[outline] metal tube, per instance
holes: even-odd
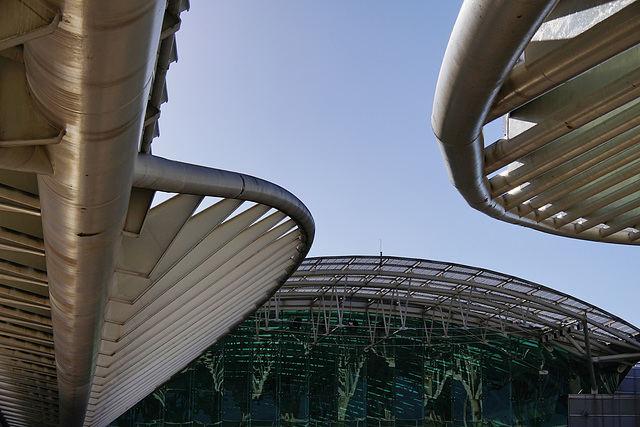
[[[636,197],[632,195],[626,197],[627,200],[615,206],[610,206],[606,209],[601,209],[601,211],[591,215],[587,221],[575,225],[575,231],[578,233],[582,232],[611,220],[625,213],[640,207],[640,200]],[[605,230],[600,230],[601,235],[609,235],[626,228],[626,225],[622,226],[621,224],[616,226],[612,223],[607,223],[610,227]]]
[[[640,219],[640,202],[636,201],[630,201],[625,207],[627,212],[610,221],[607,228],[600,228],[598,231],[602,237],[607,237],[617,232],[634,225],[637,224]]]
[[[315,227],[311,214],[303,203],[292,194],[280,186],[255,177],[243,174],[170,160],[150,155],[139,154],[136,159],[134,173],[133,186],[160,191],[248,200],[270,206],[284,212],[294,220],[301,229],[306,249],[300,248],[306,254],[313,239]]]
[[[591,352],[591,347],[589,338],[588,327],[588,323],[585,318],[582,322],[584,336],[585,338],[585,345],[588,367],[589,365],[589,371],[591,382],[591,394],[598,394],[598,389],[594,369],[593,364],[593,360]]]
[[[432,127],[437,138],[452,182],[471,206],[511,222],[516,222],[518,218],[511,218],[490,198],[485,181],[483,167],[483,147],[482,128],[492,103],[509,72],[533,35],[557,1],[553,0],[521,1],[511,0],[494,1],[476,0],[464,2],[451,36],[444,58],[437,84],[432,116]]]
[[[578,198],[571,197],[568,205],[573,207],[566,211],[564,216],[554,219],[557,228],[561,227],[575,220],[598,210],[640,190],[640,182],[634,176],[632,178],[612,186],[601,192],[594,191],[595,195],[590,197],[581,197],[582,201]],[[563,211],[565,206],[560,206],[555,208],[558,212]],[[554,214],[549,214],[546,218]],[[546,214],[546,210],[543,212]]]
[[[527,205],[519,205],[519,214],[524,215],[535,209],[539,208],[567,196],[574,190],[579,190],[580,187],[589,186],[590,190],[597,192],[607,189],[609,187],[637,174],[637,169],[640,164],[640,153],[636,153],[632,159],[618,158],[612,158],[616,162],[603,162],[604,164],[591,174],[590,179],[579,176],[574,177],[563,182],[562,184],[544,191],[531,198]]]
[[[561,166],[550,170],[530,181],[528,185],[516,194],[506,194],[502,196],[507,210],[515,207],[535,195],[535,206],[543,206],[548,202],[558,198],[558,194],[565,194],[569,190],[577,188],[583,184],[613,171],[624,168],[628,164],[640,157],[640,145],[636,145],[640,140],[640,134],[618,144],[608,144],[614,153],[621,146],[626,149],[615,154],[608,152],[599,155],[598,150],[591,150],[596,153],[589,152],[565,163]]]
[[[603,356],[595,357],[593,359],[594,362],[615,361],[619,360],[632,359],[632,360],[640,358],[640,353],[628,353],[624,354],[619,354]]]
[[[51,7],[59,9],[63,18],[54,33],[25,43],[24,58],[27,80],[32,94],[49,120],[65,129],[66,133],[59,144],[46,146],[47,152],[55,169],[52,176],[38,176],[46,252],[60,401],[60,426],[82,426],[87,405],[108,288],[113,280],[115,262],[128,205],[135,156],[139,142],[166,2],[161,0],[116,0],[105,2],[70,0],[58,3],[51,0]]]
[[[623,150],[637,141],[630,139],[640,134],[640,114],[632,108],[628,108],[608,119],[606,127],[590,124],[567,135],[519,159],[521,166],[505,175],[499,174],[489,179],[493,197],[511,190],[517,186],[579,155],[588,151],[587,156],[591,158],[600,157],[604,158]],[[624,135],[628,140],[620,141],[619,135]]]

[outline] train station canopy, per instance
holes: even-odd
[[[640,180],[637,173],[640,157],[640,2],[631,0],[599,1],[562,0],[465,0],[456,22],[442,63],[433,106],[432,125],[453,184],[472,207],[495,218],[561,236],[612,243],[640,245]],[[505,137],[485,141],[482,127],[502,117]]]
[[[11,426],[101,426],[156,388],[267,300],[297,267],[309,250],[315,227],[309,211],[295,196],[277,185],[252,176],[159,158],[151,154],[151,142],[157,135],[161,105],[167,100],[165,77],[170,64],[177,59],[175,38],[187,0],[44,1],[34,0],[8,0],[0,4],[0,424]],[[151,209],[156,191],[175,195]]]

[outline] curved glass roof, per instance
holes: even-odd
[[[640,358],[640,330],[627,322],[595,306],[544,286],[515,277],[484,269],[450,263],[418,259],[375,256],[343,256],[306,259],[281,289],[261,310],[279,313],[283,310],[310,310],[315,313],[316,321],[332,328],[343,328],[341,312],[350,311],[364,311],[377,324],[392,316],[399,316],[402,324],[387,328],[387,334],[393,334],[393,328],[402,328],[407,317],[422,317],[428,324],[441,323],[446,335],[446,328],[456,328],[485,336],[488,331],[538,340],[585,357],[590,351],[594,360],[634,360]]]

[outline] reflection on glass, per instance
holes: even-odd
[[[249,319],[171,380],[111,424],[124,427],[155,426],[345,426],[559,426],[567,424],[567,394],[589,392],[589,371],[585,360],[558,347],[550,351],[537,342],[486,331],[458,328],[422,319],[406,318],[401,327],[399,319],[389,316],[382,322],[371,313],[345,312],[339,320],[336,313],[327,313],[322,320],[318,312],[280,311],[277,321],[256,317]],[[614,390],[621,378],[615,366],[601,365],[596,373],[602,393]]]

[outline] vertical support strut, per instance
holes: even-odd
[[[588,324],[586,318],[582,322],[583,330],[585,341],[585,345],[586,353],[588,361],[589,371],[591,382],[591,394],[598,394],[598,389],[596,381],[591,350],[589,338],[588,328]]]
[[[280,294],[281,293],[277,292],[274,297],[275,307],[275,316],[274,321],[279,322],[282,320],[279,318],[280,304]]]

